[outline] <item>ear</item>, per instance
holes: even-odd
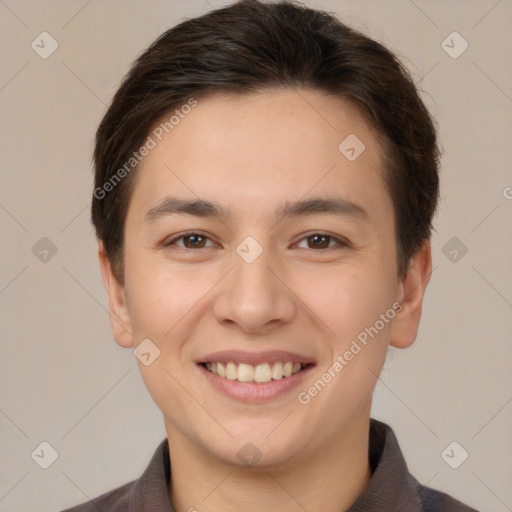
[[[130,319],[126,303],[124,285],[119,283],[112,270],[110,259],[105,250],[101,241],[98,248],[98,256],[104,285],[108,296],[110,321],[114,339],[121,347],[128,348],[133,347],[133,339]]]
[[[421,248],[411,260],[409,266],[407,273],[401,284],[402,291],[401,294],[402,299],[400,302],[402,307],[395,317],[392,327],[390,345],[399,348],[408,348],[416,339],[421,316],[423,297],[432,272],[431,249],[430,241],[425,241]]]

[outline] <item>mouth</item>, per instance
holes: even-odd
[[[239,351],[222,351],[205,357],[195,363],[208,383],[216,391],[232,399],[246,403],[260,403],[275,399],[288,393],[302,385],[305,378],[316,365],[313,359],[301,355],[283,351],[269,351],[257,353],[251,353]]]
[[[243,383],[261,383],[261,384],[288,378],[304,370],[313,364],[287,361],[278,361],[273,363],[267,362],[255,365],[244,363],[228,362],[204,362],[200,364],[211,373],[216,375],[220,378]]]

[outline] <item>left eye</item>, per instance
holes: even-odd
[[[342,240],[327,233],[322,233],[320,232],[311,234],[301,239],[301,240],[312,241],[312,248],[309,243],[307,248],[320,249],[326,249],[333,248],[333,246],[330,246],[330,242],[334,242],[334,246],[343,247],[347,247],[348,243]]]
[[[335,247],[346,247],[350,245],[345,241],[327,233],[318,232],[307,235],[298,242],[306,241],[309,249],[329,249]],[[204,234],[194,232],[192,233],[187,233],[168,241],[163,245],[167,246],[176,245],[185,249],[201,249],[206,247],[206,241],[210,239]],[[184,244],[179,244],[176,242],[183,240]],[[330,245],[332,241],[334,245]]]

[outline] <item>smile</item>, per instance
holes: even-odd
[[[210,372],[224,379],[241,382],[248,383],[254,382],[259,383],[265,383],[290,377],[304,369],[308,365],[302,363],[282,362],[278,361],[273,363],[262,363],[254,366],[250,364],[230,362],[211,362],[203,363],[203,366]]]
[[[208,385],[217,392],[232,399],[246,403],[261,403],[273,400],[287,395],[300,386],[304,386],[303,382],[314,369],[317,363],[313,356],[280,350],[263,350],[257,353],[238,350],[224,350],[209,354],[205,354],[196,360],[196,366],[200,371]]]

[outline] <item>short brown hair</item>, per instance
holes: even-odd
[[[331,14],[286,1],[266,4],[258,0],[242,0],[231,5],[183,22],[161,35],[136,61],[117,92],[97,131],[94,155],[95,183],[91,212],[98,239],[103,242],[117,280],[123,282],[123,249],[125,220],[137,166],[127,168],[126,164],[143,144],[153,123],[164,114],[194,98],[213,91],[245,93],[276,87],[307,88],[326,92],[351,101],[370,122],[385,143],[386,183],[395,209],[399,276],[405,276],[410,260],[430,236],[439,194],[438,162],[439,155],[434,124],[409,74],[394,54],[379,43],[345,25]]]

